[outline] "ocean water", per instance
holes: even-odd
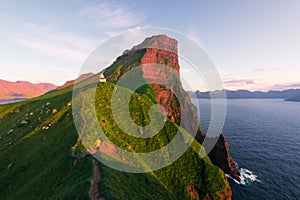
[[[3,104],[7,104],[21,101],[25,100],[26,99],[18,99],[14,100],[0,100],[0,105]]]
[[[255,199],[268,200],[272,199],[285,200],[291,200],[300,199],[300,102],[286,102],[280,99],[232,99],[227,101],[227,113],[223,132],[229,144],[229,148],[231,155],[242,173],[244,181],[241,185],[230,179],[229,179],[233,192],[233,200],[251,200]],[[210,120],[210,99],[199,99],[200,119],[202,129],[206,131]]]

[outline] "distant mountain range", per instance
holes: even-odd
[[[20,81],[12,82],[0,79],[0,100],[4,100],[27,99],[36,97],[53,90],[60,90],[73,85],[75,81],[81,81],[94,75],[93,73],[86,73],[88,74],[83,74],[76,79],[67,81],[61,86],[57,86],[53,84],[49,83],[33,83],[26,81]],[[276,98],[283,99],[287,101],[296,101],[300,102],[300,89],[291,89],[280,91],[270,91],[266,92],[256,91],[253,92],[246,90],[224,90],[219,90],[210,92],[208,91],[202,92],[198,90],[194,91],[188,91],[189,95],[193,98],[204,98],[208,99],[212,97],[215,98],[222,98],[224,91],[227,99],[272,99]]]
[[[84,74],[80,75],[77,79],[67,81],[66,83],[61,86],[57,86],[53,84],[49,83],[33,83],[26,81],[20,81],[12,82],[0,79],[0,100],[11,100],[24,99],[28,99],[39,96],[48,92],[60,90],[70,86],[74,84],[75,81],[81,81],[94,75],[93,73],[86,73],[88,74]]]
[[[289,90],[277,91],[270,91],[266,92],[256,91],[252,92],[247,90],[239,90],[235,91],[229,90],[221,90],[209,92],[208,91],[204,92],[200,92],[199,90],[195,91],[190,91],[189,93],[191,97],[196,98],[223,98],[224,91],[227,99],[273,99],[275,98],[284,99],[288,101],[300,101],[300,89],[287,89]]]
[[[0,80],[0,100],[24,99],[32,98],[38,96],[56,88],[57,86],[53,84],[47,83],[32,83],[25,81],[20,81],[12,82],[4,80]]]

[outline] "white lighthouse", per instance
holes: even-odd
[[[99,78],[99,82],[106,82],[106,79],[104,75],[103,74],[102,72]]]

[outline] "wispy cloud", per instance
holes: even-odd
[[[10,31],[10,33],[12,38],[19,44],[26,47],[39,51],[48,55],[56,57],[62,59],[71,61],[82,62],[86,59],[90,51],[96,47],[95,45],[100,42],[95,39],[88,38],[75,35],[70,33],[58,31],[51,27],[44,26],[40,26],[35,24],[25,24],[24,33]]]
[[[74,68],[78,69],[88,57],[92,51],[98,47],[105,39],[122,31],[134,28],[146,19],[143,11],[137,9],[133,6],[119,2],[100,1],[102,2],[84,4],[81,8],[74,13],[76,20],[81,20],[85,22],[84,24],[92,23],[94,26],[97,22],[97,28],[86,27],[92,32],[86,31],[83,36],[83,31],[77,32],[71,32],[59,26],[51,25],[46,23],[42,25],[20,21],[16,21],[17,25],[12,28],[8,26],[0,32],[0,35],[11,42],[20,46],[25,47],[29,54],[45,60],[45,62],[58,64],[62,63],[65,68]],[[98,38],[92,30],[101,31],[100,38]],[[0,19],[4,19],[8,17],[13,18],[13,16],[8,16],[0,14]]]
[[[274,85],[270,84],[258,79],[228,79],[223,82],[225,88],[228,89],[235,90],[242,89],[246,89],[252,91],[262,91],[277,90],[296,89],[300,89],[300,82],[292,82],[280,84],[276,84]]]
[[[261,91],[265,91],[269,90],[270,87],[269,84],[266,83],[258,79],[237,79],[232,78],[225,80],[223,83],[225,88],[228,89],[233,90],[246,89],[252,91],[257,91],[257,90]]]
[[[20,40],[17,42],[22,45],[39,51],[47,54],[48,55],[53,56],[64,59],[74,61],[78,61],[82,62],[87,55],[80,51],[69,48],[62,45],[56,44],[50,43],[52,42],[47,42],[36,40]]]
[[[300,89],[300,82],[292,82],[292,83],[276,84],[270,87],[270,90],[278,90],[293,89]]]
[[[117,28],[115,29],[126,28],[131,27],[139,24],[144,21],[146,17],[143,11],[137,9],[132,6],[124,6],[113,1],[109,2],[110,1],[103,1],[105,2],[95,3],[89,3],[80,11],[80,15],[94,21],[99,25],[105,28]]]
[[[235,79],[233,80],[228,80],[223,82],[225,86],[236,86],[238,87],[250,85],[254,85],[256,82],[255,80],[249,79]]]

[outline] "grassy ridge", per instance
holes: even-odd
[[[222,171],[211,163],[208,156],[201,160],[198,155],[192,148],[188,148],[188,150],[176,161],[170,165],[160,170],[148,174],[155,177],[160,182],[163,187],[176,197],[175,199],[189,199],[190,196],[187,190],[187,186],[196,186],[204,196],[208,194],[218,199],[218,195],[221,191],[225,192],[226,189],[224,175]],[[114,84],[110,83],[101,83],[97,89],[96,100],[97,111],[99,122],[103,124],[103,129],[109,139],[121,148],[125,149],[128,145],[132,146],[130,151],[137,152],[149,152],[161,149],[161,148],[169,143],[177,133],[178,130],[177,125],[169,120],[166,121],[166,124],[160,132],[151,138],[144,139],[126,135],[115,123],[111,110],[109,109],[112,92],[114,88]],[[148,124],[150,120],[148,113],[149,108],[155,103],[149,94],[140,95],[136,93],[133,93],[129,106],[132,119],[138,124],[144,126]],[[193,144],[195,145],[202,146],[199,144]]]
[[[0,193],[1,199],[89,199],[88,192],[90,188],[90,182],[93,178],[93,168],[90,155],[74,167],[71,148],[76,141],[78,136],[73,123],[71,109],[65,106],[71,99],[71,88],[68,88],[63,91],[58,91],[59,95],[55,92],[30,101],[21,102],[17,104],[10,104],[0,106],[3,111],[10,110],[15,111],[2,116],[0,124],[0,149]],[[169,193],[162,188],[154,177],[146,174],[130,174],[114,170],[99,163],[103,180],[99,186],[101,194],[109,199],[134,199],[138,196],[142,199],[146,199],[151,196],[160,199],[167,198]],[[26,120],[30,123],[24,127],[20,125],[21,120]],[[47,129],[41,129],[50,122],[54,124]],[[58,113],[52,114],[52,109],[57,109]],[[11,129],[15,130],[11,134],[6,134]],[[132,192],[136,190],[139,194]],[[36,134],[31,134],[33,130]],[[119,184],[125,182],[128,184]]]
[[[71,148],[76,143],[78,135],[74,125],[71,108],[66,106],[72,97],[72,86],[65,89],[47,94],[33,100],[0,106],[0,195],[2,199],[89,199],[88,193],[93,175],[92,157],[89,156],[74,166]],[[218,192],[226,190],[224,175],[217,167],[213,166],[208,158],[200,160],[195,152],[190,147],[180,159],[167,167],[151,173],[143,174],[133,174],[117,171],[99,163],[102,179],[99,185],[99,191],[101,196],[107,199],[190,199],[187,189],[187,185],[195,185],[201,192],[203,196],[208,194],[218,199]],[[121,148],[125,148],[129,143],[135,152],[147,152],[159,149],[170,142],[179,128],[168,120],[163,130],[153,138],[147,139],[139,139],[126,135],[120,139],[119,135],[125,134],[114,124],[109,109],[103,109],[109,102],[110,95],[114,84],[107,83],[98,86],[96,97],[96,105],[103,104],[103,106],[97,106],[99,122],[101,117],[105,116],[105,131],[107,136],[117,145]],[[145,125],[149,122],[148,110],[155,102],[149,97],[135,93],[131,100],[131,117],[137,119],[136,124]],[[29,123],[26,125],[20,125],[23,120]],[[57,109],[57,113],[52,113],[53,109]]]

